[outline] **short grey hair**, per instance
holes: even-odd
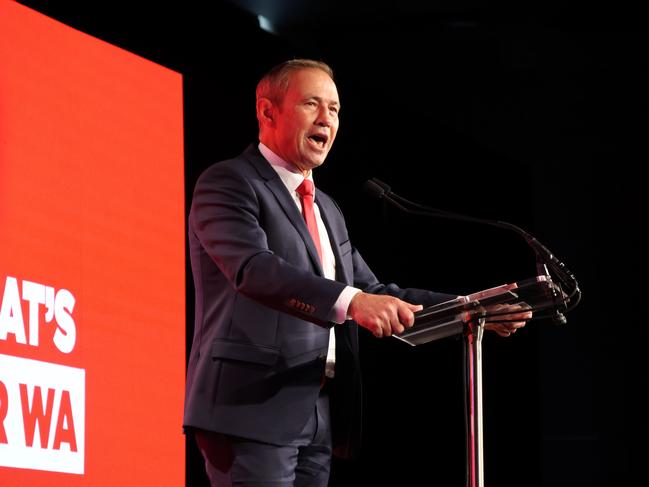
[[[275,66],[268,71],[260,80],[257,85],[256,92],[256,98],[257,102],[261,98],[268,98],[273,104],[277,105],[281,104],[288,89],[290,77],[292,73],[303,69],[318,69],[324,72],[334,81],[334,76],[332,68],[324,62],[310,59],[292,59]]]

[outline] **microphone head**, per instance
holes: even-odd
[[[377,185],[383,189],[384,191],[388,193],[392,191],[391,190],[390,186],[383,182],[377,178],[372,178],[371,181],[372,181]]]
[[[373,198],[377,199],[381,199],[386,194],[388,190],[387,190],[381,185],[377,183],[375,179],[370,179],[364,183],[364,190],[367,195]]]

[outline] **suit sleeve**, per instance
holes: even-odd
[[[371,294],[385,294],[397,297],[413,304],[421,304],[425,306],[429,306],[455,298],[456,295],[441,293],[415,288],[401,288],[394,283],[384,284],[380,282],[375,275],[356,248],[352,246],[351,261],[353,278],[351,283],[354,287]],[[330,199],[333,211],[337,211],[340,217],[340,221],[344,223],[344,217],[340,208],[334,200]]]
[[[425,306],[429,306],[443,302],[458,297],[454,295],[414,288],[401,288],[394,283],[384,284],[380,283],[359,252],[354,247],[352,256],[354,267],[354,285],[365,292],[375,294],[384,294],[394,296],[413,304],[421,304]]]
[[[265,232],[261,222],[262,217],[268,219],[268,215],[261,215],[259,196],[251,181],[228,164],[218,163],[201,175],[195,187],[189,221],[190,230],[199,241],[203,250],[236,291],[262,304],[323,326],[331,326],[327,319],[335,302],[346,285],[316,275],[313,270],[292,265],[275,254],[269,247]],[[264,225],[272,225],[272,221],[265,221]]]

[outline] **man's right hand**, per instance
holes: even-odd
[[[349,316],[359,325],[367,329],[371,332],[378,338],[385,336],[390,336],[394,333],[399,334],[411,327],[414,323],[414,312],[422,310],[424,306],[411,304],[392,296],[368,294],[369,293],[359,292],[352,299],[349,306],[348,311]]]

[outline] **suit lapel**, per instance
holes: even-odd
[[[243,154],[257,170],[289,219],[300,235],[305,244],[314,267],[320,276],[324,275],[318,254],[305,222],[297,206],[279,176],[258,150],[255,145],[251,145]],[[338,225],[333,224],[338,217],[338,210],[330,199],[320,191],[316,191],[316,202],[327,231],[336,262],[336,280],[349,285],[353,284],[352,277],[353,269],[348,269],[343,266],[343,261],[340,251],[340,245],[347,237],[337,231]],[[341,352],[343,342],[352,353],[357,353],[358,347],[357,326],[334,327],[337,342],[337,355]]]
[[[335,231],[335,227],[331,223],[331,219],[335,217],[337,210],[328,199],[319,197],[321,193],[316,190],[316,203],[319,207],[320,213],[328,233],[336,264],[336,280],[349,285],[352,282],[350,273],[343,265],[343,260],[340,251],[340,244],[342,237]]]
[[[327,230],[334,255],[336,263],[336,280],[348,285],[353,285],[353,281],[351,277],[353,270],[344,267],[342,257],[340,253],[340,243],[346,239],[346,235],[340,235],[336,230],[338,225],[332,225],[333,221],[339,213],[339,211],[328,197],[320,197],[321,192],[316,191],[316,202],[320,210],[320,213]],[[336,356],[339,357],[344,344],[350,352],[358,349],[352,344],[357,342],[357,327],[353,326],[334,326],[336,341]],[[342,363],[338,360],[338,364]]]
[[[324,276],[319,256],[303,217],[289,192],[280,177],[272,167],[260,153],[256,147],[250,146],[244,154],[265,180],[265,184],[275,197],[286,215],[300,235],[306,246],[312,262],[319,275]]]

